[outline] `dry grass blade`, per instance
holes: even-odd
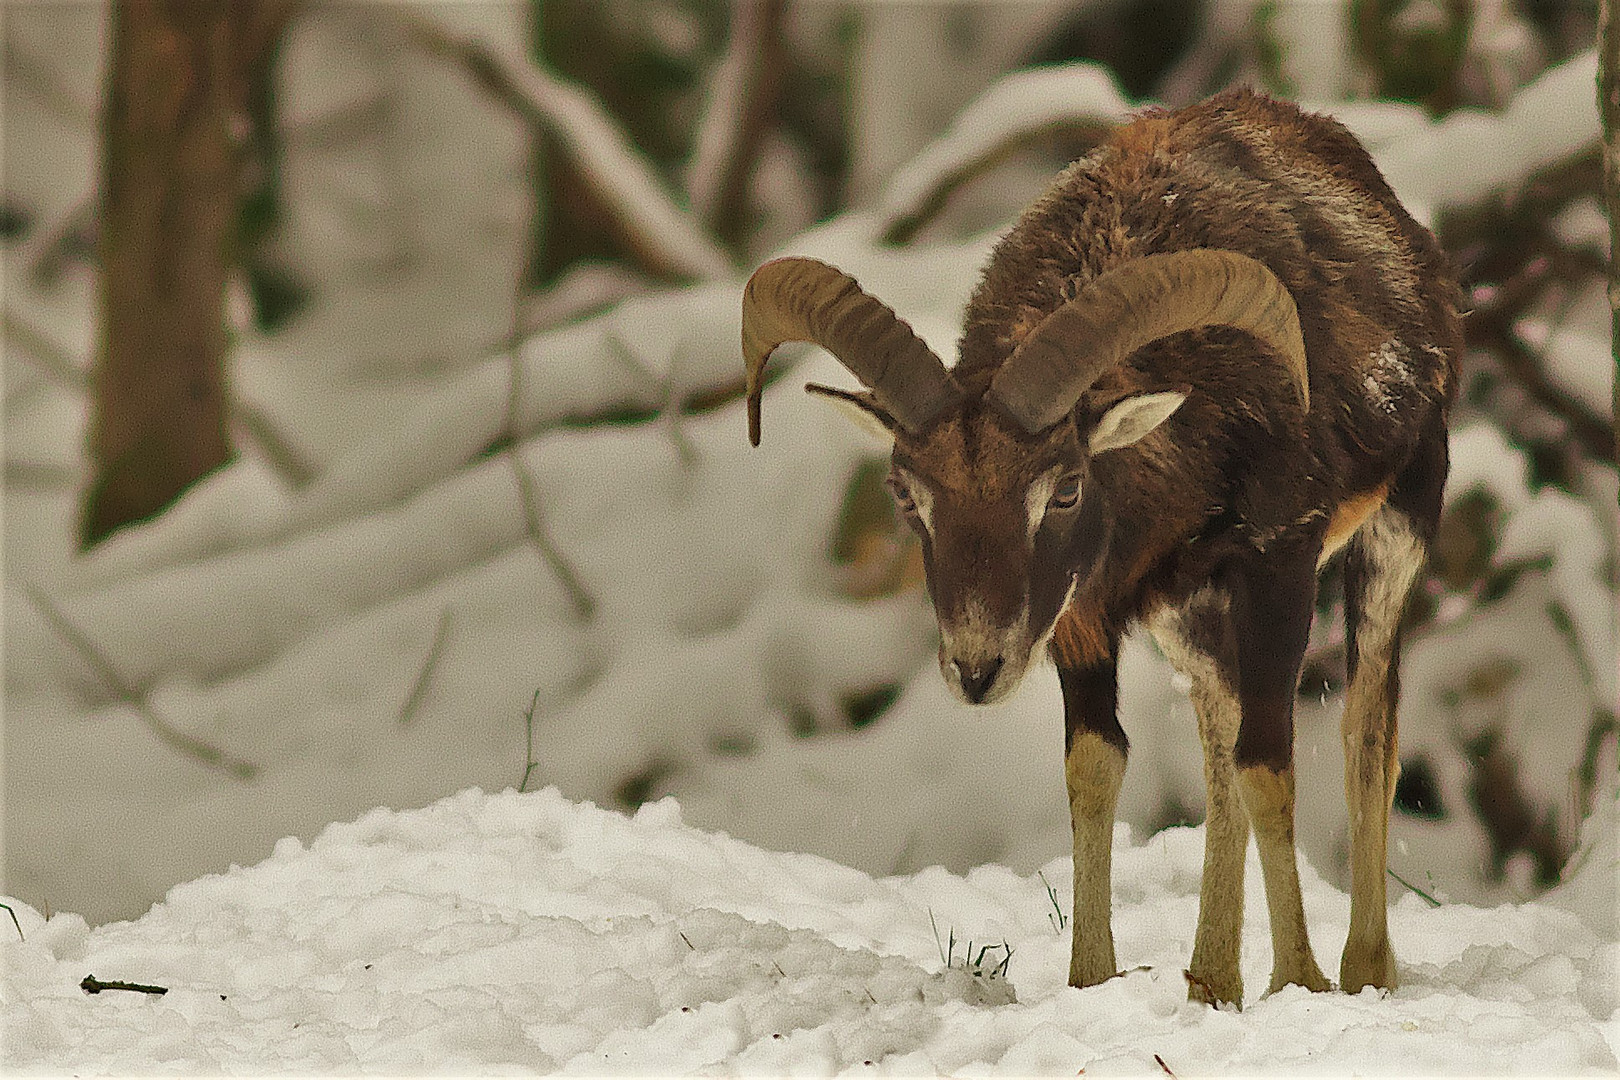
[[[537,707],[540,690],[536,689],[525,713],[526,743],[526,767],[519,785],[517,789],[520,794],[526,792],[528,783],[532,774],[538,763],[534,758],[533,745],[533,730],[534,714]]]

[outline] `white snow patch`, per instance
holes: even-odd
[[[1370,356],[1370,366],[1363,378],[1364,388],[1374,407],[1389,413],[1395,412],[1401,399],[1410,391],[1414,384],[1414,376],[1405,347],[1392,339],[1382,344],[1378,350]]]
[[[1069,940],[1052,927],[1045,881],[989,866],[960,877],[937,869],[880,880],[814,856],[771,853],[685,825],[672,799],[628,817],[566,801],[552,789],[528,795],[466,791],[416,812],[377,811],[327,829],[308,848],[289,838],[262,864],[181,884],[141,919],[91,929],[75,914],[44,916],[13,899],[24,940],[5,927],[2,1062],[9,1073],[141,1074],[496,1072],[1001,1075],[1154,1072],[1156,1056],[1177,1073],[1604,1073],[1617,1063],[1582,989],[1613,960],[1579,919],[1539,903],[1490,911],[1453,904],[1434,910],[1407,896],[1390,911],[1404,985],[1388,997],[1285,990],[1236,1012],[1188,1004],[1183,976],[1197,900],[1201,830],[1173,829],[1136,848],[1116,832],[1114,921],[1124,976],[1083,992],[1064,986]],[[1306,870],[1305,906],[1320,944],[1336,942],[1347,929],[1348,899]],[[1263,985],[1270,958],[1262,905],[1252,905],[1244,929],[1247,985]],[[966,940],[1011,948],[1005,977],[970,971],[962,956]],[[88,976],[167,988],[164,995],[79,989]],[[1069,868],[1059,859],[1043,873],[1064,896]],[[1259,862],[1251,855],[1245,888],[1259,896]],[[933,928],[956,941],[947,966]]]

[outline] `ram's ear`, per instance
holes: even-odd
[[[869,392],[853,392],[810,382],[804,387],[807,392],[833,404],[859,428],[888,444],[894,443],[897,420],[877,403]]]
[[[1113,405],[1099,418],[1089,437],[1089,450],[1094,455],[1133,444],[1156,428],[1171,416],[1186,400],[1190,390],[1180,389],[1171,391],[1133,395]]]

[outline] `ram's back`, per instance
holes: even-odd
[[[1070,166],[1000,242],[967,309],[958,376],[975,383],[993,371],[1038,323],[1102,270],[1139,255],[1204,246],[1239,251],[1262,260],[1288,285],[1299,306],[1314,385],[1365,399],[1373,412],[1389,415],[1405,399],[1424,412],[1423,400],[1441,406],[1455,389],[1458,299],[1447,259],[1430,233],[1405,212],[1361,145],[1337,121],[1246,90],[1233,90],[1173,114],[1153,109],[1119,130],[1092,154]],[[1159,347],[1158,353],[1187,352],[1187,335]]]

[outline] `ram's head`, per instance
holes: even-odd
[[[1143,345],[1175,333],[1210,325],[1232,325],[1259,337],[1286,363],[1303,402],[1308,394],[1303,343],[1293,300],[1281,282],[1260,262],[1230,251],[1194,250],[1135,259],[1093,279],[1024,338],[980,394],[968,394],[934,352],[886,304],[862,291],[855,279],[826,264],[805,258],[782,258],[759,267],[745,288],[742,319],[750,440],[758,446],[763,364],[784,341],[808,341],[826,348],[867,388],[859,393],[811,384],[807,389],[838,402],[893,441],[890,486],[903,515],[922,540],[924,563],[941,635],[939,663],[947,684],[968,703],[990,703],[1013,692],[1108,536],[1107,500],[1087,490],[1092,457],[1132,444],[1166,420],[1187,399],[1188,387],[1166,387],[1117,400],[1094,412],[1079,407],[1084,393],[1104,372]]]

